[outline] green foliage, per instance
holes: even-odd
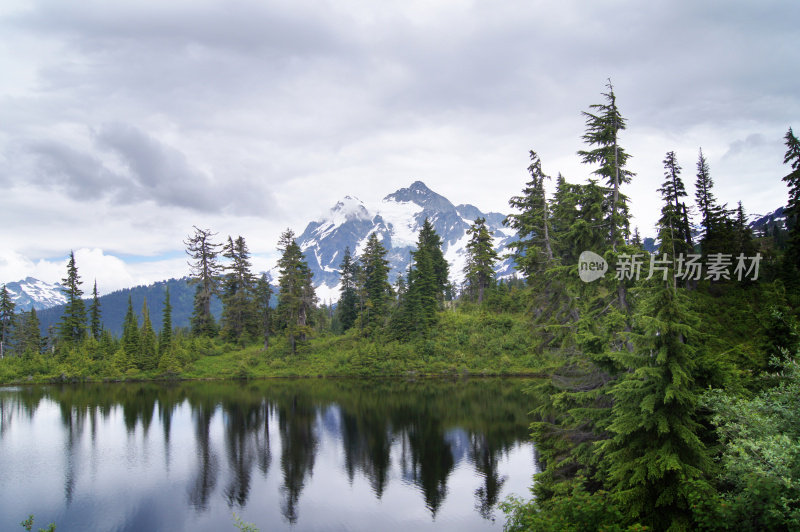
[[[238,516],[233,512],[234,526],[242,532],[259,532],[259,530],[253,523],[249,523],[242,520],[240,516]]]
[[[80,288],[81,282],[75,262],[74,254],[71,250],[67,268],[67,276],[62,279],[62,291],[67,299],[67,303],[60,321],[58,325],[59,339],[68,345],[73,345],[82,341],[86,331],[86,311],[84,303],[81,297],[83,293]]]
[[[346,247],[340,267],[340,297],[336,311],[336,316],[341,326],[342,331],[348,330],[355,324],[358,314],[358,293],[356,283],[358,275],[358,263],[352,259],[349,247]]]
[[[191,282],[197,286],[194,301],[194,310],[191,321],[193,334],[200,336],[214,336],[217,332],[217,326],[211,311],[211,298],[218,293],[218,281],[221,270],[218,259],[220,245],[211,241],[216,234],[207,229],[200,229],[194,226],[195,233],[184,241],[187,253],[192,260],[189,264],[191,269]]]
[[[528,168],[532,180],[526,184],[522,195],[512,197],[509,201],[509,205],[519,212],[509,215],[502,223],[516,230],[519,239],[509,244],[509,248],[513,250],[513,257],[518,270],[529,279],[534,275],[542,272],[553,259],[553,254],[550,239],[550,223],[545,191],[544,180],[549,178],[542,170],[540,160],[536,152],[530,151],[531,164]]]
[[[26,531],[31,532],[34,522],[34,517],[31,513],[27,519],[23,520],[20,524]],[[39,528],[39,532],[55,532],[56,528],[55,523],[50,523],[46,529]]]
[[[297,352],[297,341],[304,342],[311,331],[310,315],[316,304],[316,297],[312,282],[312,274],[299,247],[294,240],[294,233],[288,228],[281,236],[277,249],[283,253],[278,263],[280,274],[278,282],[280,288],[278,305],[276,311],[278,328],[284,330],[293,354]]]
[[[499,506],[507,515],[504,531],[509,532],[624,532],[644,531],[649,529],[639,524],[621,525],[624,520],[623,513],[606,491],[600,490],[590,493],[583,487],[583,479],[578,478],[561,488],[558,493],[541,503],[535,500],[525,501],[517,497],[509,497]]]
[[[492,234],[485,225],[485,218],[477,218],[466,233],[471,237],[466,246],[467,258],[464,272],[466,279],[468,292],[473,298],[477,296],[478,303],[483,303],[485,292],[494,280],[494,266],[499,257],[494,248]]]

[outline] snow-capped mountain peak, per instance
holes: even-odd
[[[28,311],[33,307],[37,310],[41,310],[66,303],[66,298],[62,292],[62,287],[57,283],[52,284],[27,276],[24,280],[16,282],[7,283],[6,288],[12,300],[15,304],[15,309],[17,312]]]
[[[387,257],[391,267],[390,280],[393,284],[399,274],[406,274],[410,261],[410,252],[415,248],[419,232],[426,218],[432,223],[443,244],[443,251],[450,264],[450,277],[458,284],[463,278],[463,269],[466,258],[465,247],[468,240],[466,232],[476,217],[485,217],[490,230],[494,231],[496,246],[501,251],[515,238],[514,233],[501,225],[505,215],[497,213],[483,213],[473,205],[460,205],[456,207],[446,198],[431,190],[421,181],[415,181],[409,187],[400,189],[386,196],[371,210],[361,201],[349,195],[337,202],[328,214],[310,223],[297,240],[313,272],[318,294],[324,300],[338,298],[339,268],[345,248],[349,248],[353,256],[360,255],[370,234],[375,233],[388,251]],[[508,260],[498,265],[498,275],[502,276],[512,274],[512,264]]]

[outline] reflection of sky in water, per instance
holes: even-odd
[[[480,508],[488,490],[496,490],[495,502],[512,493],[527,497],[534,466],[532,445],[523,439],[504,449],[489,451],[484,437],[455,426],[432,426],[434,437],[405,428],[396,431],[387,421],[383,430],[366,434],[361,430],[363,421],[347,415],[338,405],[310,406],[293,414],[287,407],[264,403],[259,412],[239,413],[212,404],[203,413],[184,399],[171,412],[168,435],[157,401],[150,422],[126,420],[121,405],[65,417],[52,399],[42,399],[32,413],[18,406],[6,392],[3,401],[0,444],[0,530],[15,530],[28,514],[35,514],[35,529],[55,520],[60,532],[75,530],[233,530],[232,512],[266,530],[373,530],[377,529],[466,530],[502,529],[503,514],[495,508]],[[370,452],[385,433],[388,462],[382,484],[376,480],[379,466]],[[287,521],[287,502],[291,497],[286,478],[292,471],[295,475],[295,526]],[[287,437],[298,443],[283,448]],[[237,423],[247,426],[242,430],[234,430]],[[425,498],[434,497],[435,509]]]

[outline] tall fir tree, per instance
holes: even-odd
[[[136,364],[139,369],[146,371],[155,369],[158,365],[157,338],[150,319],[146,298],[144,298],[141,311],[142,321],[142,325],[139,331],[139,351],[138,349]]]
[[[785,259],[788,264],[792,264],[796,269],[800,263],[800,142],[790,127],[784,137],[787,150],[784,156],[784,164],[789,164],[791,172],[782,178],[789,188],[789,196],[786,209],[785,209],[789,239]]]
[[[358,315],[358,295],[356,281],[358,271],[356,261],[352,258],[349,247],[346,247],[342,261],[339,266],[340,270],[340,298],[336,310],[338,320],[341,325],[342,330],[346,331],[354,325]]]
[[[377,326],[382,326],[388,314],[389,305],[392,295],[392,288],[388,281],[389,263],[386,259],[387,251],[378,239],[377,234],[373,232],[369,237],[364,250],[359,260],[364,283],[365,301],[360,318],[370,331]]]
[[[280,288],[278,305],[276,310],[280,321],[280,325],[286,332],[292,354],[296,353],[297,340],[304,341],[311,330],[308,320],[311,310],[315,307],[316,299],[312,282],[312,274],[299,247],[294,240],[294,233],[288,228],[280,237],[278,248],[282,255],[278,262],[280,274],[278,283]]]
[[[608,188],[607,201],[610,207],[606,221],[608,229],[608,238],[613,250],[628,237],[629,225],[627,198],[620,191],[621,185],[629,183],[634,173],[626,168],[629,156],[619,144],[619,132],[626,129],[626,122],[619,112],[613,87],[609,79],[607,86],[608,92],[604,93],[605,103],[590,105],[591,112],[582,112],[585,119],[586,131],[582,138],[591,149],[578,151],[583,163],[600,165],[593,173],[605,181]]]
[[[92,336],[95,340],[99,340],[102,332],[101,312],[96,280],[95,279],[92,295],[92,301],[89,307],[89,315],[90,331]]]
[[[483,303],[486,289],[490,286],[494,279],[494,266],[499,257],[493,246],[493,234],[485,225],[485,218],[478,217],[467,231],[470,239],[466,246],[467,259],[464,271],[469,293],[477,297],[478,303]]]
[[[265,272],[258,279],[255,289],[255,298],[257,314],[258,318],[259,334],[263,341],[263,348],[266,350],[269,346],[269,340],[272,328],[272,316],[271,299],[273,292],[270,275]]]
[[[391,328],[395,337],[401,339],[407,339],[413,335],[421,336],[427,334],[436,321],[436,313],[443,299],[447,284],[447,273],[448,267],[441,250],[441,241],[427,218],[418,236],[417,249],[411,252],[412,263],[408,272],[407,290],[400,306],[392,319]]]
[[[436,293],[435,296],[438,302],[444,301],[446,295],[449,282],[449,266],[443,254],[442,247],[442,241],[440,237],[436,232],[430,220],[426,218],[420,231],[417,244],[417,250],[425,249],[430,258],[433,275],[433,280]]]
[[[225,268],[226,272],[222,279],[222,301],[223,305],[222,324],[222,333],[225,338],[235,342],[239,342],[255,336],[257,326],[255,305],[253,294],[255,280],[251,271],[250,254],[243,237],[239,236],[234,242],[229,235],[227,244],[223,247],[223,256],[230,261]]]
[[[35,355],[40,353],[43,345],[41,336],[40,323],[35,309],[33,306],[30,311],[21,314],[19,326],[15,328],[14,347],[17,354],[22,356]]]
[[[685,256],[693,251],[691,236],[691,230],[686,215],[685,203],[681,202],[681,198],[687,195],[684,185],[680,176],[681,168],[678,163],[674,152],[669,151],[663,162],[665,170],[665,180],[658,190],[661,194],[663,201],[659,225],[662,229],[659,233],[659,248],[662,254],[666,254],[674,261],[679,256]]]
[[[16,306],[9,293],[5,284],[3,284],[0,294],[0,359],[5,357],[14,324],[14,312]]]
[[[218,262],[220,244],[213,243],[213,238],[216,234],[207,229],[200,229],[194,226],[195,233],[184,241],[187,254],[192,258],[189,263],[191,274],[191,283],[197,285],[194,302],[194,308],[191,320],[192,332],[197,336],[214,336],[217,331],[216,323],[211,312],[211,298],[218,293],[218,285],[221,268]]]
[[[523,188],[523,195],[511,197],[508,204],[519,212],[508,216],[503,223],[517,231],[518,239],[508,245],[514,250],[513,257],[518,269],[529,279],[534,275],[543,271],[553,259],[553,253],[550,239],[551,235],[549,215],[545,192],[544,180],[550,178],[542,171],[540,157],[533,150],[529,152],[531,163],[528,169],[532,179]]]
[[[74,253],[71,251],[67,266],[67,276],[62,279],[62,291],[67,300],[61,319],[58,325],[59,338],[68,345],[77,345],[84,339],[86,332],[86,324],[87,318],[85,305],[81,297],[84,293],[80,288],[81,283],[75,261]]]
[[[670,281],[659,280],[647,287],[638,312],[639,333],[634,335],[635,353],[619,352],[615,359],[625,370],[610,392],[614,400],[610,424],[606,427],[610,437],[599,444],[602,468],[606,476],[606,485],[620,508],[624,508],[630,521],[637,521],[656,530],[687,530],[691,523],[690,495],[696,481],[703,483],[712,466],[708,451],[698,436],[702,428],[698,421],[697,405],[700,391],[694,382],[695,348],[699,338],[696,328],[699,321],[690,309],[688,298]]]
[[[140,350],[140,344],[138,319],[133,308],[131,296],[129,294],[127,308],[123,323],[123,332],[121,341],[122,345],[122,350],[129,364],[135,364],[139,356]]]
[[[697,176],[695,184],[695,199],[701,218],[702,233],[700,239],[701,249],[704,255],[723,252],[730,253],[730,241],[733,236],[731,213],[726,209],[726,205],[720,205],[714,195],[713,190],[714,183],[710,173],[709,164],[700,148],[697,165]]]
[[[172,307],[170,299],[170,295],[169,286],[167,285],[165,289],[164,302],[162,313],[162,319],[161,330],[159,336],[158,354],[161,356],[171,351],[173,335],[172,316]]]

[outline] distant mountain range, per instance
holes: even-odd
[[[17,312],[26,311],[30,311],[32,307],[39,311],[48,308],[66,303],[66,298],[63,294],[61,285],[56,283],[52,284],[41,281],[32,277],[28,277],[22,281],[6,283],[6,288],[15,304]]]
[[[446,198],[428,188],[422,181],[415,181],[410,187],[400,189],[384,197],[378,204],[371,208],[356,197],[346,196],[335,204],[327,214],[309,224],[297,240],[313,273],[318,294],[322,300],[338,298],[339,268],[345,248],[349,247],[352,255],[359,255],[363,250],[370,235],[375,232],[388,252],[387,257],[391,267],[390,282],[394,283],[399,274],[405,274],[410,262],[410,252],[415,249],[418,233],[427,217],[443,241],[443,252],[450,265],[450,278],[458,284],[464,279],[463,271],[466,261],[467,230],[478,216],[485,218],[487,227],[494,233],[495,248],[502,256],[507,250],[508,244],[516,239],[515,231],[503,226],[504,214],[492,212],[485,213],[472,205],[454,205]],[[513,260],[504,259],[494,268],[499,278],[514,274]]]
[[[144,300],[146,299],[151,323],[156,331],[160,330],[166,289],[169,286],[173,327],[188,327],[193,309],[195,287],[190,285],[188,277],[157,282],[146,286],[138,286],[113,292],[98,298],[103,326],[116,336],[121,336],[122,326],[127,309],[128,296],[131,297],[133,307],[141,326],[141,312]],[[61,304],[37,312],[43,334],[47,334],[48,330],[60,321],[65,305]],[[213,298],[211,311],[218,320],[222,309],[220,300]],[[85,300],[87,308],[91,300]]]

